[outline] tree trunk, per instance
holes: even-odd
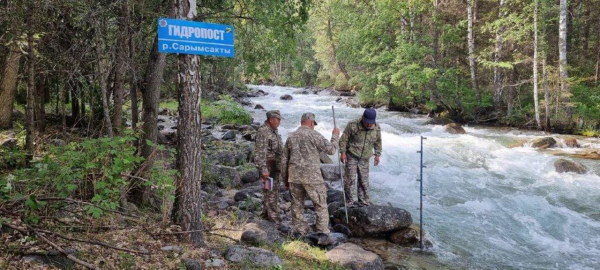
[[[33,45],[33,33],[27,33],[28,53],[28,60],[29,64],[28,73],[27,98],[26,113],[26,141],[27,159],[28,161],[32,159],[34,152],[34,144],[36,137],[35,125],[34,118],[35,94],[35,70],[34,72],[35,65],[34,61],[35,61]]]
[[[76,80],[72,82],[70,94],[71,98],[71,115],[74,122],[75,123],[79,121],[80,116],[79,101],[77,96],[80,91],[79,89],[79,85],[80,83]]]
[[[330,42],[331,50],[332,48],[332,52],[333,62],[334,60],[336,64],[337,62],[338,67],[343,74],[347,82],[351,79],[347,71],[345,64],[337,59],[337,54],[335,44],[333,38],[333,30],[331,26],[331,15],[330,10],[328,14],[327,25],[327,35]]]
[[[45,76],[44,74],[39,74],[38,78],[38,82],[35,89],[35,99],[34,116],[35,125],[36,129],[39,133],[43,133],[45,130],[45,102],[44,98]]]
[[[567,24],[568,16],[567,12],[568,8],[567,0],[560,0],[560,9],[559,32],[559,66],[560,88],[560,94],[561,100],[565,106],[566,117],[567,122],[570,122],[572,111],[570,107],[570,97],[568,81],[567,60]]]
[[[100,31],[101,22],[96,18],[97,22],[95,32],[96,45],[97,63],[97,72],[96,76],[98,80],[100,86],[102,103],[104,121],[106,125],[107,133],[110,138],[114,137],[112,123],[109,110],[107,94],[107,78],[108,76],[106,59],[103,59],[102,50],[103,43],[101,42]]]
[[[499,111],[501,110],[502,100],[502,72],[498,66],[502,58],[502,42],[503,44],[501,33],[503,32],[503,28],[504,27],[500,26],[496,33],[496,38],[494,58],[494,63],[496,64],[493,69],[494,77],[494,82],[493,80],[494,86],[494,105],[496,110]],[[504,0],[499,0],[499,8],[498,17],[500,20],[503,16]]]
[[[538,12],[539,0],[535,0],[534,17],[534,43],[533,66],[533,92],[534,104],[535,116],[537,127],[540,131],[542,128],[540,117],[539,108],[539,104],[538,91],[539,93],[538,85],[539,87],[538,78]]]
[[[119,26],[121,30],[121,34],[119,35],[117,43],[116,69],[114,85],[113,122],[115,134],[121,134],[122,124],[123,104],[124,100],[123,100],[127,66],[126,59],[128,55],[128,39],[130,35],[128,29],[129,18],[128,5],[128,1],[122,1],[122,12]]]
[[[68,80],[67,82],[62,84],[62,87],[60,91],[60,98],[61,102],[60,106],[61,114],[62,130],[65,131],[66,129],[66,105],[67,101],[66,94],[67,85],[69,85]]]
[[[180,175],[177,179],[176,188],[176,202],[174,211],[177,223],[181,226],[184,231],[193,231],[193,233],[183,235],[184,240],[189,241],[196,247],[205,246],[203,232],[203,226],[201,222],[202,213],[201,180],[201,128],[200,105],[201,90],[200,59],[197,55],[178,55],[178,97],[179,105],[177,159],[177,163]],[[180,19],[195,19],[195,12],[190,12],[190,7],[195,10],[195,0],[178,0],[178,14]]]
[[[475,47],[473,31],[473,2],[477,0],[468,0],[467,6],[468,24],[468,38],[469,64],[471,79],[472,86],[475,93],[476,98],[478,107],[481,103],[481,96],[480,91],[478,87],[476,73],[476,63],[474,53]]]
[[[135,73],[137,69],[135,58],[135,49],[134,45],[135,41],[135,34],[132,35],[129,40],[129,50],[130,82],[129,81],[130,89],[131,109],[132,121],[132,129],[137,132],[137,125],[139,121],[138,100],[137,94],[138,84],[137,79]]]
[[[546,55],[544,53],[544,58],[542,63],[543,67],[542,66],[543,70],[544,92],[545,114],[545,126],[544,128],[546,132],[549,132],[551,128],[550,117],[550,98],[549,87],[547,69],[546,59]]]
[[[511,115],[514,106],[515,92],[515,86],[516,68],[514,68],[510,70],[509,83],[508,89],[507,106],[507,115]]]
[[[19,66],[21,54],[16,45],[12,45],[9,50],[4,63],[0,80],[0,129],[12,128],[12,118],[13,104],[17,87]]]

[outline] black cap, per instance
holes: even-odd
[[[363,120],[364,120],[366,124],[375,124],[376,122],[376,112],[375,110],[371,108],[366,108],[363,114]]]

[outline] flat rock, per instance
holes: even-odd
[[[160,250],[170,252],[181,253],[183,250],[181,246],[165,246],[160,248],[162,249]]]
[[[224,260],[220,259],[207,259],[205,262],[205,267],[210,268],[224,268],[226,263],[225,262]]]
[[[256,266],[269,267],[278,266],[282,266],[282,261],[277,255],[270,251],[265,249],[253,247],[246,247],[237,245],[233,245],[228,248],[226,252],[225,258],[231,262],[240,263],[249,263]]]
[[[382,259],[376,254],[372,252],[365,250],[359,246],[351,243],[344,243],[334,248],[326,253],[326,256],[329,261],[343,265],[346,269],[355,269],[384,270],[384,265]]]

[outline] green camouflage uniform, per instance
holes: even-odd
[[[325,139],[319,132],[313,130],[308,127],[300,126],[295,132],[291,133],[286,142],[282,158],[282,177],[289,185],[290,192],[292,199],[292,220],[296,231],[304,234],[308,232],[308,227],[306,222],[303,218],[304,208],[304,203],[306,196],[310,199],[315,207],[316,217],[316,231],[329,234],[329,218],[327,206],[327,202],[326,187],[320,169],[321,162],[319,153],[324,152],[330,155],[335,153],[336,147],[339,139],[337,135],[333,135],[330,142]]]
[[[263,193],[263,216],[276,223],[280,222],[278,202],[280,182],[280,161],[283,148],[283,143],[281,137],[278,133],[277,129],[273,130],[266,121],[258,130],[255,139],[255,151],[254,162],[260,175],[267,174],[273,178],[273,185],[272,190],[262,189]],[[267,113],[268,118],[269,118],[271,111]],[[280,114],[276,111],[278,116]]]
[[[376,123],[372,129],[367,129],[362,123],[360,118],[352,121],[347,125],[340,140],[340,153],[346,153],[347,159],[345,171],[344,191],[345,189],[347,203],[353,203],[353,197],[355,179],[358,187],[358,202],[366,204],[370,204],[369,192],[369,160],[374,154],[380,157],[382,149],[382,143],[380,126]]]

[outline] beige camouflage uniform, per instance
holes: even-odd
[[[315,131],[308,127],[301,126],[295,132],[291,133],[286,142],[282,158],[282,177],[289,185],[290,194],[292,198],[292,221],[297,232],[304,234],[308,232],[308,226],[306,222],[303,218],[305,197],[307,197],[312,201],[315,208],[316,216],[316,231],[329,234],[329,218],[327,206],[327,202],[326,187],[320,169],[321,162],[319,153],[324,152],[330,155],[335,153],[336,147],[339,139],[337,135],[332,135],[331,142],[326,140],[319,132]]]
[[[272,129],[267,122],[270,117],[280,117],[279,111],[269,111],[267,114],[267,121],[259,128],[255,138],[255,151],[254,162],[260,175],[267,174],[273,178],[273,186],[272,190],[262,189],[263,195],[263,216],[268,219],[276,223],[280,223],[280,216],[278,202],[280,182],[280,163],[283,147],[283,143],[277,129]]]
[[[346,153],[347,159],[345,170],[345,175],[344,188],[346,195],[346,200],[348,204],[353,202],[354,183],[356,179],[358,189],[358,202],[365,204],[370,204],[369,192],[369,160],[374,154],[380,157],[382,149],[382,143],[380,126],[376,123],[372,129],[365,128],[361,121],[361,117],[348,123],[340,139],[340,153]]]

